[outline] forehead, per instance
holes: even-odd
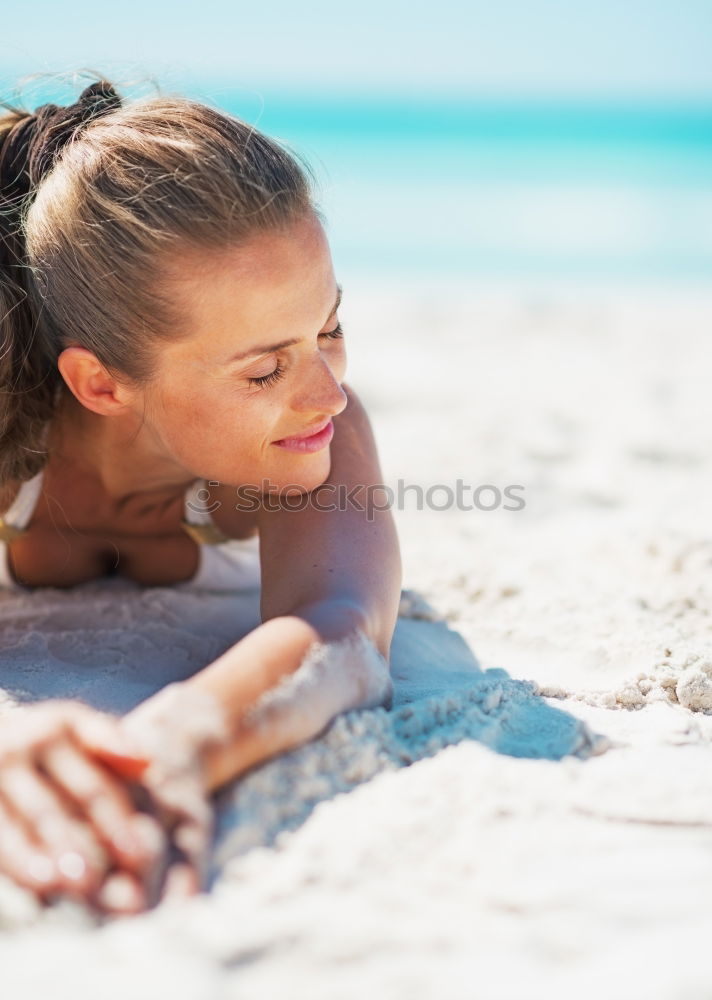
[[[172,260],[166,273],[176,314],[186,338],[208,331],[214,339],[256,336],[266,332],[279,334],[301,322],[308,325],[318,317],[333,304],[336,284],[328,241],[319,220],[311,216],[282,230],[259,232],[240,245],[213,251],[193,250]]]

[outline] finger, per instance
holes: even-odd
[[[145,784],[136,786],[136,790],[144,799],[143,807],[159,819],[170,840],[161,864],[151,871],[148,895],[151,907],[162,899],[162,887],[168,871],[178,862],[183,862],[196,873],[191,881],[197,883],[198,891],[205,881],[208,868],[209,849],[212,841],[214,819],[212,807],[194,780],[189,776],[160,781],[154,773]],[[183,878],[179,875],[175,876],[182,884]]]
[[[41,748],[64,736],[70,735],[90,753],[103,756],[129,777],[141,775],[150,762],[143,751],[136,747],[117,719],[77,702],[65,700],[49,700],[40,704],[29,706],[21,713],[11,714],[4,721],[2,739],[4,756],[26,756],[28,746]]]
[[[199,880],[194,868],[190,865],[182,862],[171,865],[167,872],[160,901],[164,902],[189,898],[197,895],[200,891]]]
[[[181,841],[185,842],[186,838],[180,835],[183,828],[179,826],[174,829],[174,835],[160,864],[153,868],[146,881],[146,891],[148,906],[152,908],[165,900],[183,898],[196,895],[203,888],[202,865],[195,862],[203,860],[195,857],[191,858],[179,845]],[[175,834],[179,834],[176,842]]]
[[[40,897],[56,888],[60,881],[60,875],[51,856],[38,850],[20,821],[0,798],[0,870],[21,886],[34,891]]]
[[[106,714],[100,713],[78,703],[72,703],[72,710],[68,712],[68,728],[73,738],[87,751],[140,775],[151,761],[142,750],[138,748],[122,727],[119,720]]]
[[[188,855],[200,856],[211,842],[214,822],[212,806],[196,783],[189,778],[185,779],[179,777],[174,780],[158,781],[148,780],[146,789],[150,797],[150,810],[159,819],[164,829],[168,831],[173,839],[177,835],[183,839],[182,848]]]
[[[213,807],[195,781],[186,776],[156,784],[156,787],[149,785],[158,814],[164,826],[170,833],[173,845],[184,854],[191,864],[197,865],[206,855],[212,840],[214,821]]]
[[[3,719],[2,740],[2,752],[5,760],[27,757],[28,748],[40,747],[60,736],[64,732],[66,725],[55,705],[47,703],[40,705],[28,706],[26,710],[12,713]]]
[[[51,854],[61,877],[61,884],[71,891],[83,892],[97,885],[108,866],[108,857],[89,827],[73,816],[69,805],[32,766],[18,762],[5,765],[0,772],[0,789],[5,801],[24,825],[29,834],[44,851]]]
[[[177,823],[186,823],[209,832],[213,823],[213,809],[198,781],[190,774],[181,774],[162,780],[159,774],[149,775],[146,782],[154,805],[165,825],[171,826]]]
[[[95,895],[93,902],[106,912],[116,914],[134,914],[145,910],[147,906],[146,892],[140,881],[127,872],[112,872],[108,876]]]
[[[196,873],[200,889],[206,881],[212,830],[203,825],[187,822],[183,822],[178,825],[173,832],[173,840],[175,847],[179,850]]]
[[[161,849],[161,834],[159,825],[149,817],[139,815],[126,788],[105,769],[88,758],[70,740],[62,740],[44,749],[40,756],[40,763],[53,780],[91,822],[103,843],[109,846],[117,862],[139,872],[155,861]]]

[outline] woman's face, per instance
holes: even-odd
[[[146,415],[166,454],[195,476],[232,485],[255,484],[261,492],[294,486],[310,490],[324,482],[330,471],[329,431],[313,443],[314,451],[295,444],[290,448],[276,442],[317,432],[346,407],[347,398],[342,388],[347,358],[336,311],[341,293],[336,283],[327,239],[318,218],[312,216],[283,231],[258,234],[241,247],[213,254],[197,253],[186,255],[169,275],[188,336],[161,346],[160,362],[155,380],[145,394]]]

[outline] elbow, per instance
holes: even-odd
[[[397,623],[402,591],[402,567],[399,551],[398,558],[394,563],[392,573],[389,577],[388,585],[377,604],[371,607],[369,613],[364,612],[365,624],[364,629],[388,664],[390,660],[390,650]]]
[[[357,704],[353,706],[360,709],[383,707],[389,710],[392,706],[394,689],[390,669],[390,649],[397,613],[396,606],[393,622],[387,617],[369,615],[360,607],[354,614],[354,625],[351,635],[351,640],[355,645],[354,658],[358,665]]]
[[[390,648],[396,624],[400,599],[400,588],[396,588],[393,599],[378,607],[369,607],[357,598],[347,595],[331,598],[301,607],[293,613],[307,621],[314,627],[324,641],[333,641],[358,633],[366,637],[373,645],[388,665],[390,655]]]
[[[318,633],[320,642],[332,648],[330,658],[335,673],[351,677],[347,710],[383,707],[392,708],[393,686],[389,663],[390,645],[397,615],[397,606],[393,622],[383,622],[379,616],[369,613],[360,602],[349,597],[345,597],[300,607],[294,614],[307,621]]]
[[[352,681],[349,709],[371,709],[381,707],[388,709],[392,707],[394,689],[388,660],[382,653],[374,639],[361,628],[357,628],[337,645],[341,647],[337,671],[350,674]]]

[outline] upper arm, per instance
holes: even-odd
[[[351,604],[365,614],[372,636],[386,656],[395,625],[400,596],[402,571],[399,545],[393,516],[382,488],[382,475],[374,434],[365,408],[351,387],[344,385],[349,404],[334,420],[334,435],[330,446],[331,468],[325,483],[310,492],[298,510],[276,509],[260,511],[260,543],[262,567],[262,620],[292,612],[299,607],[329,601]]]

